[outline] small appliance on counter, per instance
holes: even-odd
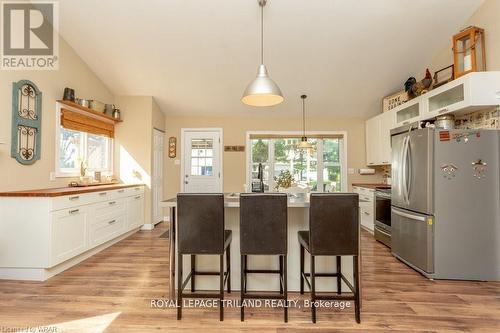
[[[264,191],[263,172],[263,168],[262,163],[259,163],[258,168],[258,180],[254,181],[252,181],[251,187],[252,192],[259,193],[263,193]]]
[[[391,248],[391,188],[376,188],[375,193],[375,209],[374,236],[376,240]]]
[[[391,238],[393,255],[427,277],[438,279],[482,280],[500,280],[500,211],[499,207],[500,189],[500,130],[450,130],[429,128],[419,129],[412,125],[391,130],[392,155]]]

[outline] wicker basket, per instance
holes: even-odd
[[[410,98],[407,92],[403,91],[391,95],[384,98],[383,99],[383,112],[389,111],[406,102],[410,99]]]

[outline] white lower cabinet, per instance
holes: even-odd
[[[50,262],[52,266],[56,265],[83,252],[87,249],[87,226],[88,214],[86,208],[70,208],[52,213],[52,230],[51,237],[52,239],[51,258]]]
[[[127,198],[127,227],[130,229],[136,228],[142,226],[144,223],[144,194],[138,194]]]
[[[365,188],[360,186],[354,186],[353,189],[354,192],[359,194],[360,204],[359,203],[360,210],[359,208],[360,220],[361,226],[368,230],[372,232],[374,231],[375,211],[375,190],[369,188]]]
[[[103,249],[98,246],[105,244],[110,245],[128,233],[139,229],[144,223],[144,190],[142,186],[64,196],[52,197],[0,197],[0,279],[38,280],[42,281],[74,265]]]

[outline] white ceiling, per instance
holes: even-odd
[[[480,5],[481,0],[269,0],[265,10],[265,61],[271,76],[281,88],[285,96],[285,103],[271,108],[254,108],[243,105],[240,100],[244,88],[255,77],[259,61],[259,8],[255,0],[60,0],[60,28],[62,36],[115,94],[152,95],[167,115],[286,115],[300,110],[300,94],[309,94],[307,112],[311,115],[346,115],[367,117],[380,111],[382,97],[400,88],[409,76],[416,75],[421,78],[436,52],[449,45],[452,34],[456,32]]]

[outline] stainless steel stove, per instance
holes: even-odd
[[[375,192],[375,217],[374,236],[376,240],[384,244],[390,248],[391,246],[391,189],[377,188]]]

